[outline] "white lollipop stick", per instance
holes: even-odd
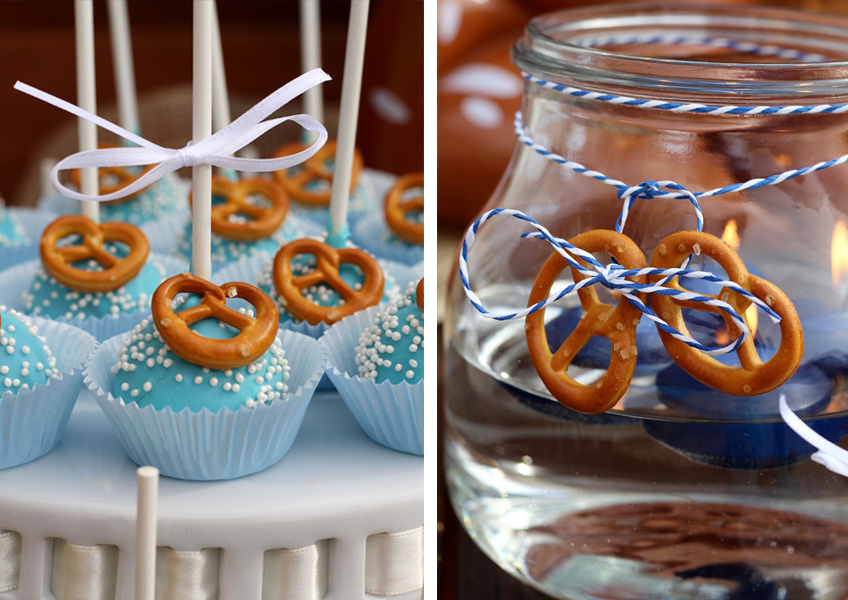
[[[212,32],[214,4],[208,0],[193,0],[193,117],[192,140],[197,143],[211,136],[212,132]],[[192,271],[194,275],[209,280],[211,276],[211,181],[212,169],[211,165],[200,165],[193,167],[192,182],[192,223],[193,227],[192,246]]]
[[[221,37],[220,25],[217,8],[217,0],[213,1],[212,52],[212,122],[213,130],[217,132],[231,123],[231,115]],[[224,169],[223,174],[230,179],[235,180],[239,178],[237,172],[231,169]]]
[[[307,72],[313,69],[321,67],[320,4],[320,0],[300,0],[301,61],[302,71]],[[305,93],[304,100],[304,111],[323,123],[323,98],[322,89],[316,86]],[[309,132],[305,132],[308,141],[313,141],[315,136]]]
[[[369,4],[369,0],[353,0],[351,5],[342,91],[336,154],[330,207],[331,227],[330,236],[340,236],[346,231],[352,172],[353,158],[355,146],[364,59]]]
[[[96,114],[96,99],[94,37],[93,0],[75,0],[76,73],[78,106]],[[79,150],[86,151],[97,149],[97,125],[80,118],[78,124]],[[97,168],[83,168],[81,172],[81,193],[88,195],[99,193],[98,172]],[[81,202],[83,215],[98,223],[100,219],[98,202]]]
[[[155,594],[158,492],[159,471],[155,468],[150,466],[144,466],[137,469],[137,511],[135,557],[135,589],[134,600],[154,600]]]
[[[138,133],[140,128],[135,81],[130,29],[128,13],[127,0],[108,0],[108,11],[110,26],[110,34],[118,107],[118,124],[130,131]]]
[[[231,114],[229,101],[225,67],[223,55],[220,26],[217,9],[217,0],[212,7],[212,85],[212,123],[214,131],[219,131],[231,123]]]

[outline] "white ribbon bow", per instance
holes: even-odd
[[[816,432],[800,419],[788,406],[785,396],[781,394],[779,398],[779,411],[785,423],[807,442],[819,450],[811,456],[812,460],[824,466],[831,471],[848,478],[848,452],[825,438]]]
[[[60,161],[51,172],[51,180],[63,195],[77,200],[108,201],[119,199],[140,191],[168,174],[181,168],[207,164],[226,169],[255,172],[275,171],[296,166],[316,154],[328,139],[327,131],[321,123],[309,115],[301,114],[266,120],[271,114],[308,89],[331,79],[322,69],[314,69],[289,82],[265,98],[229,125],[207,138],[178,149],[166,148],[153,143],[113,123],[74,105],[19,81],[14,85],[16,89],[94,123],[138,145],[134,147],[106,148],[76,153]],[[92,167],[119,167],[146,166],[152,164],[158,165],[125,187],[109,194],[91,196],[83,194],[62,184],[58,176],[61,171]],[[288,121],[293,121],[307,131],[318,133],[318,139],[309,147],[295,154],[276,158],[260,159],[237,158],[232,155],[273,128]]]

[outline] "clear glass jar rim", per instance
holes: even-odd
[[[778,8],[728,5],[714,6],[655,4],[623,4],[565,10],[540,16],[530,21],[524,37],[514,45],[513,60],[520,69],[538,77],[595,91],[606,91],[643,97],[686,101],[723,100],[738,104],[751,100],[759,104],[813,104],[848,99],[848,17]],[[647,32],[662,34],[692,34],[766,44],[824,54],[829,59],[824,62],[719,62],[639,56],[578,44],[588,38],[642,34]]]

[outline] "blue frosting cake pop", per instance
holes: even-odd
[[[242,179],[232,179],[222,176],[213,176],[212,181],[211,237],[211,259],[214,264],[223,265],[245,257],[260,254],[272,255],[286,242],[303,236],[305,233],[295,219],[288,218],[289,200],[284,188],[274,181],[257,177]],[[178,252],[190,260],[192,248],[192,223],[186,223],[178,247]]]
[[[416,290],[415,284],[411,283],[404,295],[378,314],[374,322],[363,330],[355,351],[355,358],[360,377],[364,379],[374,379],[378,384],[387,381],[393,384],[405,382],[416,384],[423,378],[424,336],[423,294],[423,279]]]
[[[5,248],[24,245],[30,242],[21,224],[5,207],[4,202],[0,198],[0,248]]]
[[[250,408],[284,398],[288,392],[290,368],[279,340],[275,340],[267,351],[257,360],[246,366],[221,370],[198,366],[176,355],[162,339],[151,317],[135,328],[120,351],[118,363],[111,369],[115,375],[111,393],[128,403],[135,402],[141,407],[152,405],[157,411],[167,407],[177,412],[187,408],[192,412],[200,412],[204,407],[214,413],[224,409],[236,410],[243,406]],[[214,339],[229,339],[239,332],[220,321],[208,319],[194,324],[191,329],[204,337]],[[197,296],[190,296],[185,305],[189,307],[197,304]],[[251,317],[251,309],[239,309]]]
[[[128,224],[115,222],[97,224],[82,216],[63,216],[49,225],[42,236],[41,246],[42,264],[37,268],[30,286],[22,295],[22,304],[25,312],[50,318],[102,317],[149,308],[150,296],[165,276],[165,268],[154,258],[149,257],[149,247],[145,236],[137,227]],[[63,280],[56,280],[61,272]]]
[[[274,261],[270,259],[255,279],[255,285],[275,301],[279,310],[281,323],[302,321],[288,309],[286,300],[279,294],[274,281]],[[321,307],[335,307],[345,305],[345,300],[334,287],[322,281],[301,290],[303,297]],[[338,274],[342,281],[356,291],[361,291],[365,277],[361,269],[354,264],[343,262],[339,265]],[[291,270],[294,277],[307,275],[315,271],[318,261],[314,255],[305,253],[295,255],[291,260]],[[397,296],[397,286],[393,278],[384,272],[385,282],[381,302],[390,300]],[[327,239],[327,245],[334,248],[356,248],[352,245],[340,239],[336,240]]]
[[[39,335],[37,327],[25,316],[13,310],[0,306],[0,394],[10,391],[15,393],[22,389],[27,389],[39,384],[45,384],[52,377],[57,377],[56,360],[52,355],[44,337]]]
[[[31,287],[22,295],[22,306],[27,313],[50,318],[62,318],[69,320],[75,317],[102,317],[149,308],[152,293],[165,276],[165,268],[154,258],[150,258],[137,276],[125,285],[114,290],[100,293],[81,292],[62,285],[41,266],[37,267]],[[92,260],[81,263],[73,263],[76,268],[92,271],[96,270],[101,266]]]
[[[100,213],[103,221],[118,221],[138,225],[175,215],[185,214],[189,213],[188,196],[190,184],[175,174],[169,174],[130,198],[117,201],[100,203]],[[79,202],[61,195],[50,195],[40,200],[39,205],[60,214],[81,214],[81,206]],[[112,181],[106,169],[101,169],[100,193],[104,194],[120,187]]]

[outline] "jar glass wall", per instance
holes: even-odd
[[[848,595],[848,481],[808,459],[813,450],[781,421],[777,408],[779,394],[822,435],[838,443],[848,432],[848,400],[841,387],[848,369],[848,254],[848,233],[848,167],[838,166],[773,185],[701,199],[705,230],[734,247],[750,273],[777,286],[793,302],[804,332],[804,354],[797,372],[773,392],[752,397],[729,396],[696,382],[671,358],[654,326],[644,319],[636,331],[639,359],[627,393],[608,413],[592,416],[571,411],[552,399],[529,359],[523,320],[497,321],[483,318],[468,302],[456,273],[449,287],[446,366],[446,462],[453,503],[474,538],[500,565],[544,590],[564,598],[727,597],[753,586],[771,586],[789,598],[806,598],[799,589]],[[772,106],[839,104],[848,99],[848,23],[836,17],[746,7],[628,6],[561,12],[533,20],[515,47],[514,60],[523,72],[556,84],[622,96],[709,105]],[[695,193],[769,176],[848,154],[848,117],[843,114],[706,114],[645,108],[568,95],[527,80],[524,89],[523,122],[530,137],[541,147],[629,185],[670,179]],[[592,229],[613,229],[623,204],[615,188],[560,165],[519,142],[510,165],[487,208],[518,208],[565,240]],[[491,312],[518,311],[526,306],[533,280],[552,249],[545,242],[518,237],[530,229],[511,218],[489,220],[480,230],[468,257],[471,285]],[[655,198],[636,200],[623,230],[649,259],[667,235],[697,228],[696,215],[689,201]],[[567,373],[578,382],[591,383],[603,374],[614,348],[596,338],[582,350]],[[545,318],[552,349],[578,325],[583,310],[575,294],[547,308]],[[725,344],[730,332],[716,313],[690,311],[686,318],[693,337],[709,346]],[[780,352],[780,328],[761,312],[748,318],[763,362]],[[702,255],[690,265],[726,277],[725,269]],[[600,300],[615,303],[615,295],[597,285]],[[558,285],[571,281],[566,268]]]

